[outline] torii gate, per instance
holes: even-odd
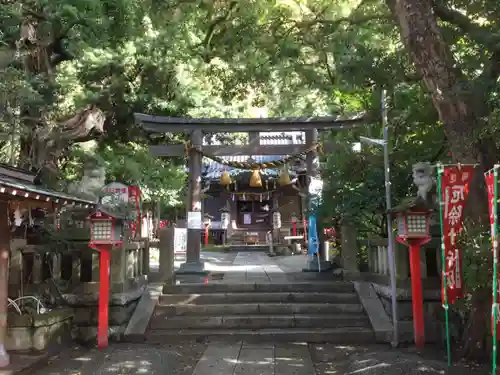
[[[200,228],[190,228],[189,218],[198,212],[201,220],[201,183],[202,159],[201,150],[216,156],[247,155],[290,155],[299,153],[318,145],[318,130],[346,130],[354,128],[367,121],[365,114],[361,113],[348,117],[327,116],[323,117],[269,118],[180,118],[157,116],[135,113],[135,119],[146,131],[154,133],[188,133],[191,146],[188,150],[188,167],[189,173],[187,202],[187,242],[186,261],[177,272],[186,274],[205,273],[204,265],[200,260],[201,243],[200,238]],[[257,137],[258,132],[280,132],[296,131],[304,131],[306,135],[306,145],[260,145],[254,141]],[[237,146],[229,145],[203,145],[203,132],[207,133],[230,132],[249,132],[250,145]],[[182,156],[186,154],[185,144],[166,145],[150,146],[151,153],[157,157],[172,156]],[[317,174],[317,151],[314,149],[306,154],[306,173],[309,179]],[[323,145],[324,152],[334,152],[334,145],[330,144]]]

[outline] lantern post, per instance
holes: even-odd
[[[89,217],[91,226],[89,247],[99,252],[100,283],[99,290],[98,313],[98,331],[97,340],[99,349],[105,349],[108,345],[109,306],[110,282],[110,265],[111,251],[113,247],[121,247],[123,243],[123,219],[114,216],[100,208]]]
[[[205,247],[207,247],[209,243],[209,229],[211,225],[211,221],[212,217],[208,214],[204,214],[203,220],[204,228],[204,243]]]
[[[227,209],[225,208],[223,208],[221,214],[221,227],[224,231],[223,238],[223,243],[225,246],[226,242],[227,230],[229,226],[230,220],[230,215]]]
[[[297,236],[297,223],[298,219],[296,214],[294,213],[293,212],[291,216],[292,228],[292,236]]]
[[[420,252],[421,246],[429,242],[431,238],[430,235],[430,210],[417,210],[414,208],[397,213],[397,241],[409,247],[411,280],[412,304],[414,333],[414,342],[417,347],[424,347],[425,343],[424,314],[423,311],[423,299],[421,273]]]

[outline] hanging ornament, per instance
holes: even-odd
[[[291,181],[288,170],[287,165],[285,164],[279,176],[278,183],[279,185],[283,186],[291,184],[292,181]]]
[[[23,221],[23,216],[19,207],[19,204],[14,212],[14,224],[16,227],[20,227]]]
[[[260,172],[257,168],[252,171],[252,175],[250,179],[249,186],[255,188],[262,187],[262,181],[261,177]]]
[[[229,174],[227,170],[224,170],[220,178],[220,184],[223,186],[229,186],[231,183],[232,182]]]

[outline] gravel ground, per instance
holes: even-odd
[[[375,346],[341,346],[329,344],[322,345],[310,345],[310,351],[317,375],[346,375],[350,374],[371,375],[435,375],[439,374],[468,375],[486,375],[491,373],[488,367],[483,368],[473,367],[455,363],[449,370],[445,361],[437,359],[435,355],[431,358],[419,355],[412,349],[396,350],[383,345]]]
[[[118,343],[112,345],[103,351],[78,347],[65,351],[59,355],[52,358],[48,365],[33,372],[32,375],[137,375],[155,374],[168,375],[192,375],[194,368],[201,357],[206,348],[206,344],[194,342],[184,342],[177,345],[157,345]]]

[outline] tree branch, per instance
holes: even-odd
[[[500,40],[499,36],[494,36],[488,28],[483,27],[472,20],[466,15],[458,11],[449,8],[445,6],[443,0],[435,0],[433,6],[434,12],[438,18],[455,26],[477,43],[490,48],[498,48],[498,44]]]
[[[210,49],[211,43],[216,31],[217,26],[227,21],[238,7],[238,1],[233,0],[230,4],[229,8],[225,14],[215,18],[210,24],[202,44],[206,52]]]

